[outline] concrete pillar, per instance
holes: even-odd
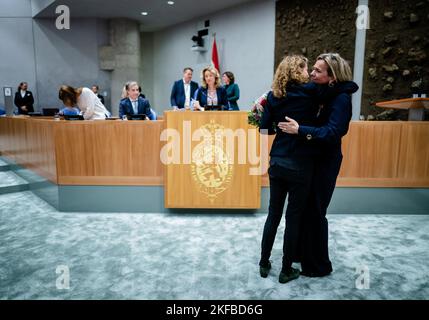
[[[359,89],[352,97],[353,112],[352,113],[352,120],[358,120],[361,112],[362,91],[365,60],[365,57],[366,29],[369,28],[370,20],[370,15],[368,7],[368,0],[358,0],[358,6],[356,11],[357,15],[356,28],[355,51],[354,66],[353,70],[354,78],[353,80],[359,85]]]
[[[110,46],[100,48],[100,66],[102,70],[112,70],[111,85],[111,93],[112,113],[113,117],[118,115],[119,103],[122,89],[124,84],[128,81],[140,81],[141,67],[140,35],[139,26],[137,22],[127,19],[113,19],[109,21],[110,37]]]

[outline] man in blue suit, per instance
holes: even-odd
[[[121,118],[125,115],[141,114],[145,114],[150,120],[154,120],[154,117],[151,111],[151,108],[148,100],[143,98],[139,96],[140,92],[139,91],[139,86],[137,82],[130,82],[125,85],[128,97],[121,100],[119,106],[119,117]]]
[[[198,83],[192,81],[193,69],[188,67],[183,70],[183,79],[179,80],[175,82],[172,88],[171,97],[171,106],[175,109],[190,108],[191,104],[191,100],[195,93],[198,88]]]

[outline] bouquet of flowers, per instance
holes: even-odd
[[[251,110],[248,113],[248,123],[254,126],[259,127],[260,121],[262,117],[262,114],[266,105],[267,101],[267,97],[268,93],[264,93],[262,96],[255,100]]]

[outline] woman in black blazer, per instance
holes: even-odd
[[[18,114],[27,114],[30,112],[34,112],[34,108],[33,106],[34,102],[34,98],[32,92],[27,90],[29,85],[25,82],[21,82],[18,87],[17,91],[15,94],[14,103],[18,109]]]
[[[292,268],[292,264],[300,252],[302,225],[310,223],[303,219],[308,202],[314,175],[314,170],[320,146],[317,142],[306,136],[302,137],[284,132],[280,130],[274,130],[286,117],[295,119],[304,126],[312,127],[317,124],[319,108],[320,104],[341,93],[356,90],[356,84],[348,82],[341,86],[319,86],[314,83],[308,83],[307,58],[300,56],[285,56],[279,65],[276,72],[272,86],[273,90],[269,92],[260,125],[261,133],[276,133],[270,153],[270,166],[269,170],[270,190],[269,211],[264,228],[261,247],[260,273],[262,277],[267,277],[271,266],[269,259],[278,227],[282,217],[286,196],[288,196],[288,202],[286,212],[286,226],[284,236],[282,270],[279,277],[279,282],[285,283],[299,277],[299,270]]]
[[[196,91],[195,95],[194,110],[199,110],[207,106],[222,106],[224,110],[229,110],[226,90],[221,86],[220,76],[218,71],[213,67],[209,66],[204,68],[202,72],[202,86]]]
[[[269,260],[276,235],[277,229],[282,217],[286,196],[289,194],[286,212],[286,226],[284,234],[282,270],[279,276],[279,282],[285,283],[299,277],[300,271],[292,267],[293,258],[296,254],[298,246],[301,215],[307,200],[307,195],[310,190],[312,173],[314,165],[313,156],[317,151],[314,145],[302,139],[298,139],[294,136],[278,131],[271,147],[269,172],[270,190],[269,211],[264,227],[261,248],[260,273],[261,277],[267,277],[271,266]],[[261,133],[275,134],[274,126],[284,120],[286,116],[291,117],[295,116],[309,125],[314,124],[317,116],[318,104],[313,94],[316,90],[316,85],[307,84],[309,77],[307,69],[307,58],[300,56],[292,55],[284,58],[279,65],[275,74],[272,89],[268,94],[267,101],[260,124]]]
[[[334,191],[342,160],[341,139],[347,133],[352,114],[351,94],[358,90],[358,86],[351,81],[350,91],[341,92],[327,101],[322,109],[315,125],[309,125],[291,116],[288,122],[279,123],[278,127],[286,134],[294,135],[299,139],[310,139],[320,145],[321,151],[317,158],[310,195],[307,207],[304,211],[305,222],[301,229],[301,244],[300,251],[297,257],[301,264],[303,275],[313,277],[321,277],[329,275],[333,270],[329,256],[328,243],[328,229],[327,210]],[[313,82],[319,84],[328,84],[335,87],[347,85],[352,78],[352,72],[348,62],[336,53],[320,54],[314,66],[311,76]]]

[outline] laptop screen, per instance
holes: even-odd
[[[59,109],[57,108],[43,108],[42,111],[43,116],[54,116],[59,113]]]
[[[146,120],[146,115],[144,114],[128,114],[127,117],[128,120]]]
[[[64,115],[64,119],[67,120],[84,120],[84,117],[81,115]]]

